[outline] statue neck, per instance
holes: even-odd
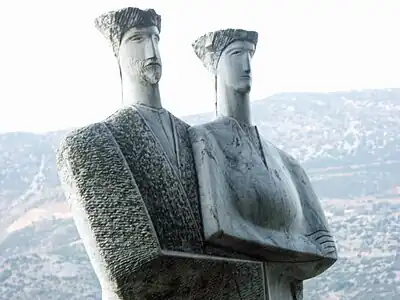
[[[231,117],[235,119],[239,122],[250,126],[252,125],[250,107],[249,92],[243,93],[236,91],[230,87],[223,85],[217,85],[217,115],[225,117]]]
[[[122,96],[123,104],[126,105],[143,104],[150,107],[155,108],[162,108],[162,105],[160,95],[159,87],[158,83],[156,84],[150,84],[141,82],[138,80],[134,80],[127,78],[122,78]]]

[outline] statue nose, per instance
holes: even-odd
[[[246,59],[245,57],[243,67],[245,74],[250,74],[251,70],[251,65],[250,61],[251,59],[250,55],[246,55]]]
[[[152,40],[154,39],[148,39],[148,41],[146,43],[145,48],[146,58],[149,59],[157,57],[157,49],[155,43],[156,42]]]

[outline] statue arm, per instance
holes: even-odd
[[[279,149],[278,150],[284,163],[289,171],[294,182],[298,192],[303,205],[306,209],[306,212],[313,216],[312,217],[314,224],[319,224],[318,230],[328,230],[328,226],[324,211],[312,185],[311,181],[306,173],[304,169],[296,159],[289,154]]]
[[[111,281],[115,287],[120,288],[120,283],[144,264],[154,259],[159,253],[158,240],[138,188],[127,164],[114,138],[106,126],[102,123],[97,123],[71,133],[64,140],[57,153],[57,166],[61,182],[70,205],[77,228],[92,264],[102,286]]]
[[[320,271],[322,272],[332,265],[337,260],[337,249],[335,240],[328,225],[326,217],[320,201],[317,196],[314,190],[311,182],[304,169],[297,160],[296,160],[290,155],[281,150],[279,150],[281,156],[291,175],[301,201],[304,217],[308,228],[307,237],[311,240],[320,248],[321,252],[327,259],[324,266]]]

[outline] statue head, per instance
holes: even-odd
[[[158,44],[161,27],[161,16],[156,13],[153,9],[143,10],[138,8],[128,7],[116,11],[112,11],[104,14],[95,19],[96,28],[110,41],[113,48],[114,54],[118,60],[120,68],[122,74],[136,80],[140,80],[143,84],[155,84],[159,82],[162,72],[162,67]]]
[[[241,29],[226,29],[208,33],[198,38],[192,45],[195,52],[206,68],[216,76],[216,80],[239,93],[248,93],[251,88],[251,66],[250,61],[255,52],[258,39],[258,33],[254,31],[248,31]]]

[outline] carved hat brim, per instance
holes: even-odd
[[[258,41],[258,33],[255,31],[249,31],[242,29],[234,29],[230,28],[211,32],[205,34],[196,39],[192,44],[193,49],[198,58],[202,61],[203,65],[211,72],[216,75],[219,60],[223,52],[232,42],[240,40],[241,41],[248,41],[254,44],[256,48]]]
[[[97,29],[110,41],[115,55],[118,56],[119,48],[123,35],[130,29],[137,26],[156,26],[161,33],[161,16],[156,13],[154,9],[148,9],[144,10],[134,7],[128,7],[105,13],[97,17],[94,22]]]

